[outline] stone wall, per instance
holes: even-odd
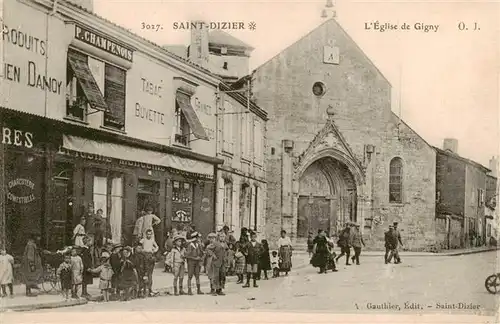
[[[431,244],[435,238],[434,221],[435,197],[435,150],[402,122],[399,127],[399,134],[404,135],[398,138],[397,126],[398,122],[391,110],[390,95],[391,85],[339,25],[333,20],[329,20],[257,69],[254,74],[253,94],[257,103],[268,112],[267,135],[269,149],[274,148],[275,154],[268,157],[266,165],[268,188],[267,236],[277,236],[281,228],[288,229],[294,222],[286,215],[282,215],[284,210],[289,210],[291,206],[283,206],[287,194],[293,191],[289,182],[283,183],[283,160],[289,153],[283,152],[282,140],[293,140],[292,160],[306,150],[313,138],[323,127],[327,119],[326,109],[330,105],[334,107],[334,122],[358,161],[366,164],[365,146],[369,144],[377,148],[371,159],[373,176],[366,194],[372,200],[370,210],[365,211],[365,218],[373,216],[382,220],[370,230],[365,229],[365,235],[370,248],[382,248],[383,233],[389,223],[398,220],[401,224],[403,238],[411,249],[420,249],[427,244]],[[404,160],[404,181],[405,199],[402,205],[388,204],[389,160],[397,155]],[[340,52],[340,65],[323,64],[323,46],[330,44],[333,39]],[[323,82],[326,87],[326,94],[319,99],[311,92],[314,82]]]

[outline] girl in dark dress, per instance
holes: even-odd
[[[261,241],[262,246],[262,250],[260,255],[259,258],[259,267],[260,265],[259,278],[260,278],[262,270],[264,273],[264,280],[268,280],[267,270],[271,270],[270,256],[269,251],[269,246],[267,240],[266,241],[265,239]]]
[[[124,300],[127,301],[129,300],[131,295],[132,289],[136,287],[138,282],[138,276],[135,265],[130,258],[133,250],[129,247],[123,248],[123,258],[121,264],[119,282],[119,288],[124,291]]]
[[[87,270],[91,268],[93,264],[92,259],[92,254],[90,249],[88,245],[90,240],[87,236],[83,240],[84,245],[85,246],[81,247],[80,254],[83,264],[83,273],[82,292],[82,296],[86,298],[90,297],[87,290],[87,286],[93,284],[93,274]]]
[[[326,273],[326,269],[328,264],[330,254],[330,250],[328,244],[324,231],[321,231],[318,236],[314,239],[313,256],[311,260],[311,264],[315,267],[317,267],[320,269],[320,273]]]

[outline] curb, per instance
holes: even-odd
[[[30,311],[44,309],[60,308],[88,304],[88,300],[82,299],[80,300],[74,300],[53,302],[37,304],[24,305],[20,305],[8,307],[1,307],[0,312],[14,311],[17,312]]]

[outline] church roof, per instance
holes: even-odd
[[[223,31],[219,30],[215,30],[209,33],[209,44],[224,45],[234,47],[238,47],[253,50],[254,48],[235,37]]]

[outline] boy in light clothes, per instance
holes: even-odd
[[[183,283],[185,268],[185,248],[183,247],[184,241],[184,237],[178,235],[174,237],[174,247],[171,252],[167,256],[167,263],[172,267],[174,275],[173,283],[174,287],[174,295],[185,295],[185,292],[183,290]]]

